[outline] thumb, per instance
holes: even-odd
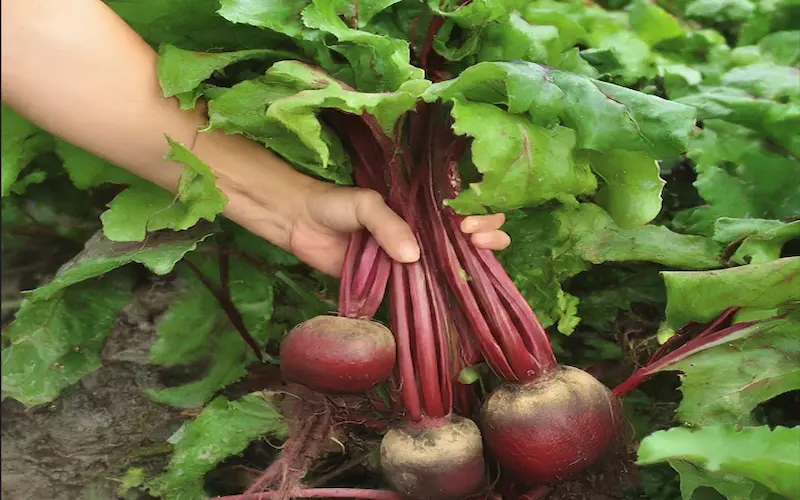
[[[321,218],[328,227],[337,231],[350,232],[363,228],[367,229],[375,238],[378,243],[391,258],[402,263],[411,263],[420,259],[420,249],[416,239],[411,229],[405,221],[386,204],[382,196],[376,191],[359,188],[338,188],[329,193],[330,198],[320,207],[324,212]]]

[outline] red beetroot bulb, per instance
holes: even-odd
[[[390,330],[381,324],[367,320],[333,316],[318,316],[298,325],[283,339],[280,349],[281,370],[285,380],[303,385],[318,392],[334,394],[361,393],[369,390],[388,379],[393,370],[396,354],[395,340]]]
[[[519,384],[506,383],[493,392],[485,401],[481,411],[481,429],[489,450],[504,469],[508,471],[520,482],[530,486],[560,482],[582,471],[600,457],[614,440],[619,428],[620,408],[618,400],[603,384],[587,373],[577,368],[560,366],[553,372],[533,381]]]

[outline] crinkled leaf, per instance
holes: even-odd
[[[797,28],[797,0],[762,0],[757,2],[753,2],[756,8],[752,15],[750,15],[740,29],[738,43],[740,45],[749,45],[757,42],[770,33]]]
[[[101,215],[104,233],[110,240],[120,242],[135,242],[144,240],[148,232],[164,229],[182,230],[189,229],[203,219],[214,221],[217,215],[221,213],[228,201],[226,195],[216,187],[216,176],[211,169],[184,146],[168,138],[171,149],[165,158],[184,164],[176,196],[159,187],[144,181],[135,183],[109,203],[109,209]]]
[[[132,174],[66,141],[58,140],[55,149],[56,154],[62,159],[63,165],[74,185],[80,189],[89,189],[107,183],[130,185],[137,182],[138,178]]]
[[[292,54],[288,52],[266,49],[254,49],[231,52],[198,52],[181,49],[170,44],[164,44],[159,48],[158,71],[159,82],[165,97],[170,97],[192,92],[216,72],[221,70],[230,65],[238,62],[253,59],[284,59],[293,58]],[[188,101],[192,106],[185,105],[181,107],[188,108],[193,107],[196,99]]]
[[[188,207],[190,216],[198,220],[202,218],[213,222],[218,214],[222,212],[228,200],[224,193],[216,187],[216,176],[208,166],[183,145],[168,138],[171,149],[164,158],[183,164],[185,167],[180,178],[178,189],[179,200]],[[185,229],[188,227],[180,227],[177,229]]]
[[[688,17],[715,21],[719,22],[730,21],[741,21],[747,19],[753,12],[755,8],[754,3],[750,0],[693,0],[686,6],[685,15]]]
[[[689,133],[694,128],[695,111],[690,107],[590,78],[543,67],[533,63],[484,62],[471,66],[454,79],[432,85],[423,96],[426,101],[459,99],[505,105],[511,113],[527,113],[535,123],[547,126],[560,122],[565,126],[577,130],[577,147],[601,151],[609,151],[619,149],[644,152],[650,156],[659,159],[672,156],[685,150]]]
[[[766,487],[752,480],[737,475],[721,472],[711,472],[690,462],[673,460],[668,463],[680,476],[680,487],[682,500],[703,500],[699,493],[709,490],[718,492],[723,495],[729,500],[782,500],[784,497],[778,497]],[[706,488],[698,491],[699,488]]]
[[[212,234],[213,230],[208,227],[198,226],[189,231],[176,232],[172,231],[162,231],[151,234],[144,243],[117,243],[109,240],[99,231],[86,243],[82,252],[60,268],[51,282],[30,292],[30,297],[34,299],[46,299],[51,297],[62,289],[92,278],[99,277],[115,269],[130,263],[140,263],[156,274],[163,275],[170,273],[176,264],[188,253],[196,249],[197,245]]]
[[[662,273],[667,288],[668,298],[666,318],[669,327],[676,329],[691,321],[708,323],[729,307],[738,306],[765,309],[773,309],[793,303],[800,303],[800,257],[789,257],[772,261],[720,270],[688,272],[682,271],[671,271]]]
[[[47,178],[47,173],[41,170],[32,170],[16,180],[16,182],[12,185],[11,192],[19,195],[24,194],[29,186],[43,183]]]
[[[255,47],[275,47],[284,41],[281,36],[242,24],[234,25],[219,15],[217,11],[220,7],[220,0],[108,0],[106,3],[149,43],[156,47],[164,43],[170,43],[185,49],[204,51],[212,49],[217,50],[230,50],[249,49]],[[259,1],[250,3],[261,4],[265,2]]]
[[[592,170],[605,181],[595,197],[595,201],[606,210],[620,228],[631,228],[641,226],[653,220],[661,210],[661,195],[665,182],[659,175],[659,164],[643,153],[618,150],[605,153],[589,152],[589,160]]]
[[[150,349],[150,363],[166,366],[182,365],[202,361],[208,364],[208,370],[201,379],[177,386],[147,392],[154,401],[178,407],[189,407],[203,404],[220,389],[236,381],[246,374],[245,366],[255,358],[252,351],[239,334],[224,311],[203,282],[186,267],[180,267],[182,289],[175,301],[159,320],[156,329],[159,338]],[[283,333],[269,330],[269,323],[273,310],[275,279],[239,259],[231,259],[229,274],[231,299],[251,336],[258,342],[268,341],[271,335]],[[214,260],[206,259],[192,259],[204,277],[215,287],[220,287],[220,268]]]
[[[390,92],[396,90],[406,81],[423,79],[424,72],[410,63],[410,47],[407,41],[393,38],[351,28],[341,19],[336,3],[328,0],[312,0],[311,5],[304,9],[302,15],[303,23],[310,28],[332,35],[337,43],[330,43],[331,48],[345,57],[352,68],[356,88],[365,92]]]
[[[734,243],[739,245],[730,260],[739,264],[756,263],[779,259],[784,244],[791,240],[796,239],[800,240],[800,220],[789,223],[770,219],[739,219],[722,217],[718,219],[714,226],[714,240],[723,243],[730,244]]]
[[[402,0],[336,0],[337,9],[350,26],[355,25],[360,29],[365,28],[376,15]]]
[[[718,256],[722,249],[708,238],[671,232],[664,227],[650,226],[633,229],[623,229],[617,226],[609,215],[600,206],[582,202],[577,208],[565,206],[552,211],[534,210],[527,213],[510,213],[504,229],[509,232],[514,243],[510,249],[500,253],[499,257],[520,291],[529,302],[542,323],[547,326],[557,322],[562,333],[570,333],[578,323],[577,298],[564,292],[560,284],[590,268],[590,264],[610,262],[652,262],[675,268],[706,269],[718,266]]]
[[[696,164],[697,179],[694,184],[707,205],[685,211],[676,217],[676,223],[692,232],[712,235],[714,222],[721,217],[744,218],[791,218],[800,216],[800,162],[775,150],[761,141],[756,134],[743,127],[718,120],[710,120],[705,122],[703,131],[692,141],[688,155]]]
[[[529,24],[518,13],[512,13],[507,23],[494,23],[487,26],[483,31],[477,56],[480,61],[505,61],[524,60],[552,66],[559,62],[563,48],[558,29],[553,26],[541,26]]]
[[[130,300],[134,281],[131,274],[118,271],[104,279],[94,280],[61,290],[42,299],[32,298],[27,299],[17,313],[15,319],[3,334],[8,344],[2,349],[2,396],[12,397],[27,406],[39,405],[55,400],[62,391],[99,367],[101,363],[99,352],[116,319],[118,313]]]
[[[308,29],[303,25],[300,15],[303,9],[310,4],[310,0],[219,0],[220,7],[218,14],[232,23],[247,24],[267,29],[293,37],[301,36]]]
[[[456,134],[474,137],[471,149],[472,161],[483,176],[481,183],[473,183],[455,199],[447,203],[461,213],[483,213],[487,208],[500,211],[541,204],[552,199],[575,203],[575,196],[593,192],[596,187],[596,180],[587,164],[578,162],[572,154],[575,142],[575,134],[571,129],[560,127],[548,129],[533,124],[523,116],[510,114],[491,104],[455,100],[451,112],[455,120],[453,128]]]
[[[766,62],[735,68],[723,75],[721,81],[724,86],[738,88],[748,92],[755,97],[773,100],[787,99],[793,101],[800,99],[800,69],[787,66],[782,66]]]
[[[599,40],[594,50],[601,51],[610,51],[618,65],[617,67],[597,67],[602,73],[606,73],[615,78],[618,83],[632,86],[643,78],[651,79],[655,74],[655,68],[652,53],[648,44],[633,33],[625,30],[620,30],[612,34],[604,37]]]
[[[680,389],[683,396],[676,415],[682,422],[694,426],[723,424],[754,425],[753,410],[760,404],[786,392],[800,389],[800,322],[791,318],[767,321],[753,325],[718,344],[694,354],[665,369],[682,372]]]
[[[456,0],[447,0],[443,2],[439,0],[427,0],[428,5],[433,12],[448,19],[451,19],[461,26],[469,28],[483,25],[492,21],[497,21],[503,19],[512,12],[524,6],[527,2],[519,0],[474,0],[470,2],[460,2]]]
[[[790,31],[782,31],[771,33],[760,40],[758,44],[761,53],[770,58],[774,63],[785,66],[796,66],[800,59],[800,30],[794,30]]]
[[[654,433],[644,439],[639,447],[637,464],[644,465],[676,460],[690,462],[712,472],[727,473],[757,481],[773,491],[791,499],[796,498],[800,489],[800,427],[791,428],[779,427],[771,430],[768,426],[739,428],[732,425],[716,425],[694,430],[679,427]]]
[[[709,239],[699,236],[679,234],[671,231],[664,227],[651,225],[630,229],[621,228],[615,224],[611,216],[600,207],[589,203],[582,203],[577,208],[563,207],[553,212],[563,236],[571,241],[570,250],[584,260],[596,264],[611,262],[642,261],[659,263],[669,267],[683,269],[705,269],[718,267],[721,248]]]
[[[646,0],[637,0],[632,3],[629,12],[629,22],[633,30],[639,37],[650,45],[655,45],[662,41],[682,36],[684,32],[677,19],[669,13],[657,5]]]
[[[159,389],[149,389],[145,392],[154,402],[178,408],[191,408],[203,405],[222,389],[238,381],[247,374],[246,365],[254,361],[251,351],[246,352],[241,346],[247,347],[234,328],[229,327],[224,329],[220,328],[214,331],[214,337],[210,340],[206,337],[201,337],[207,341],[201,346],[203,355],[211,351],[211,363],[201,378],[176,386]]]
[[[17,113],[6,105],[2,104],[2,115],[0,128],[2,145],[2,164],[0,168],[0,175],[2,182],[0,189],[0,194],[5,197],[10,193],[13,185],[24,168],[37,156],[52,149],[54,145],[53,137]]]
[[[355,114],[367,112],[375,116],[386,131],[391,131],[400,116],[415,106],[417,99],[430,83],[425,80],[416,80],[404,83],[396,92],[382,93],[362,93],[351,90],[320,69],[293,60],[273,64],[264,77],[240,83],[209,102],[210,129],[221,128],[230,133],[242,133],[261,141],[293,163],[324,178],[341,183],[349,183],[349,163],[338,137],[318,119],[317,113],[324,109],[336,109]]]
[[[800,136],[794,132],[800,128],[800,103],[780,103],[768,99],[755,97],[746,91],[735,87],[705,87],[701,92],[677,99],[678,102],[697,108],[700,118],[704,120],[720,119],[749,128],[774,140],[793,155],[800,155]]]
[[[174,450],[165,472],[148,484],[150,493],[165,498],[188,500],[203,500],[209,497],[204,488],[204,475],[227,458],[241,453],[250,442],[261,437],[282,439],[287,434],[287,424],[269,397],[259,393],[252,393],[232,402],[221,395],[216,398],[193,420],[185,424],[170,440]]]

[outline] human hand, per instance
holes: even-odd
[[[383,199],[377,192],[360,188],[343,187],[320,183],[307,198],[305,207],[298,212],[292,223],[288,245],[288,250],[300,259],[318,270],[337,277],[341,274],[343,264],[351,233],[365,227],[373,236],[390,257],[400,262],[413,262],[419,259],[419,248],[411,230],[404,220],[387,206]],[[484,216],[470,216],[465,218],[461,225],[462,231],[471,235],[471,241],[478,247],[496,250],[505,249],[510,243],[510,237],[500,229],[505,220],[503,213]]]

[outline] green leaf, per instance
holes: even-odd
[[[690,321],[706,323],[711,321],[727,308],[737,306],[765,309],[773,309],[800,301],[800,257],[790,257],[763,263],[748,265],[729,269],[697,272],[673,271],[662,273],[667,288],[668,300],[666,312],[667,325],[676,330]]]
[[[713,20],[718,22],[731,21],[741,21],[747,19],[753,12],[755,8],[753,3],[749,0],[694,0],[687,5],[685,13],[687,17]]]
[[[506,18],[512,12],[527,4],[520,0],[474,0],[470,2],[457,2],[453,0],[449,0],[442,2],[438,0],[427,0],[428,5],[433,12],[448,19],[455,21],[458,25],[468,28],[475,27]]]
[[[779,259],[784,245],[789,241],[795,239],[800,239],[800,220],[788,223],[770,219],[739,219],[722,217],[718,219],[714,226],[714,240],[725,244],[738,243],[738,247],[731,260],[739,264],[758,263]]]
[[[150,44],[157,47],[164,43],[169,43],[186,49],[202,51],[213,49],[218,51],[247,49],[267,46],[273,48],[286,41],[280,35],[242,24],[234,25],[219,15],[217,11],[220,7],[220,0],[171,0],[167,2],[160,0],[107,0],[106,4],[125,20],[132,28]],[[265,2],[250,2],[260,4]]]
[[[65,141],[57,140],[55,148],[56,154],[61,158],[64,168],[67,172],[72,182],[77,188],[85,190],[107,183],[130,185],[140,181],[136,176],[84,150]]]
[[[645,465],[672,460],[689,462],[712,472],[727,473],[757,481],[775,492],[783,495],[787,498],[796,499],[800,490],[800,456],[797,452],[800,441],[800,427],[791,428],[777,427],[772,430],[766,426],[740,429],[731,425],[718,425],[695,430],[676,428],[654,433],[644,439],[639,448],[637,465]]]
[[[163,275],[170,273],[176,264],[188,253],[196,249],[198,244],[210,236],[214,232],[208,227],[198,226],[189,231],[180,232],[164,231],[154,233],[143,243],[114,243],[98,232],[86,243],[82,252],[60,268],[51,282],[32,291],[29,296],[33,299],[48,299],[63,289],[92,278],[100,277],[113,270],[130,263],[140,263],[156,274]]]
[[[659,176],[660,169],[658,163],[642,153],[617,150],[604,153],[589,152],[589,160],[592,170],[605,181],[595,197],[596,202],[606,210],[621,228],[630,228],[642,226],[653,220],[661,211],[661,193],[666,182]]]
[[[478,59],[482,61],[503,61],[524,60],[553,66],[559,62],[563,48],[558,29],[553,26],[540,26],[529,24],[518,13],[512,13],[508,23],[494,23],[489,25],[483,30],[481,44],[478,54]]]
[[[771,60],[777,64],[785,66],[796,66],[800,60],[800,30],[795,30],[791,31],[782,31],[771,33],[763,38],[758,42],[758,46],[762,54],[768,56]]]
[[[242,133],[262,142],[298,166],[324,178],[341,183],[349,183],[349,163],[338,137],[318,119],[317,114],[324,109],[337,109],[354,114],[371,113],[388,133],[402,114],[415,107],[417,99],[430,84],[425,80],[416,80],[404,83],[396,92],[376,93],[361,93],[348,88],[320,69],[295,61],[283,61],[273,65],[263,77],[238,84],[209,102],[210,129],[221,128],[230,133]]]
[[[499,258],[521,292],[528,301],[545,327],[558,321],[561,333],[570,333],[578,323],[577,311],[578,299],[563,290],[560,284],[590,268],[590,264],[600,264],[608,262],[654,262],[674,268],[706,269],[718,266],[718,256],[722,249],[708,238],[675,233],[662,226],[648,226],[632,229],[623,229],[616,225],[611,217],[599,206],[589,203],[581,203],[576,208],[565,206],[552,210],[533,210],[526,213],[510,213],[504,229],[511,235],[514,246],[500,253]]]
[[[204,283],[186,267],[179,267],[179,271],[183,288],[168,310],[161,317],[156,328],[158,339],[152,346],[149,359],[151,363],[166,366],[183,365],[201,361],[207,364],[208,370],[201,379],[178,386],[148,391],[149,396],[157,402],[178,407],[190,407],[204,404],[220,389],[236,381],[246,374],[246,365],[255,359],[250,347],[244,342],[226,314]],[[239,259],[231,259],[229,277],[231,299],[249,332],[256,341],[262,343],[283,332],[268,329],[273,310],[275,279]],[[191,259],[211,286],[220,287],[220,270],[217,263],[207,258],[199,259]]]
[[[122,272],[116,272],[105,279],[89,281],[67,289],[62,289],[42,299],[30,298],[23,303],[14,320],[3,335],[8,344],[2,349],[2,396],[12,397],[27,406],[41,405],[55,400],[62,391],[99,367],[101,363],[99,353],[106,337],[115,323],[118,313],[130,300],[134,281],[132,275]]]
[[[510,113],[527,113],[536,124],[551,126],[558,123],[575,130],[577,135],[577,147],[604,152],[618,149],[643,152],[656,159],[672,157],[686,149],[689,133],[694,127],[695,111],[690,107],[590,78],[543,67],[533,63],[483,62],[467,68],[457,78],[432,85],[423,96],[426,101],[462,99],[470,101],[505,105]]]
[[[0,123],[0,130],[2,145],[2,164],[0,168],[1,183],[0,188],[0,195],[7,196],[11,191],[12,187],[22,171],[35,157],[52,149],[54,145],[53,137],[39,128],[6,105],[2,103]]]
[[[782,66],[767,62],[754,64],[742,67],[734,68],[722,76],[721,82],[724,86],[738,88],[747,92],[756,97],[772,100],[786,99],[792,101],[800,100],[800,88],[797,87],[800,80],[800,69],[787,66]]]
[[[785,497],[777,497],[768,488],[752,480],[736,475],[719,472],[710,472],[689,462],[681,461],[670,461],[669,465],[680,474],[680,487],[683,500],[700,500],[707,497],[701,497],[700,493],[710,490],[718,492],[723,495],[729,500],[781,500]],[[699,491],[697,496],[695,493],[698,488],[704,488]]]
[[[754,425],[753,410],[760,404],[786,392],[800,389],[800,322],[791,318],[758,323],[711,347],[694,354],[665,369],[681,372],[681,390],[683,397],[677,411],[677,416],[682,422],[694,426],[723,424]]]
[[[203,219],[213,222],[218,214],[222,212],[228,201],[226,195],[216,187],[216,176],[211,169],[184,146],[168,138],[171,149],[165,158],[184,164],[176,196],[159,187],[144,181],[137,182],[109,203],[109,209],[101,215],[104,233],[110,240],[120,242],[138,242],[144,240],[148,232],[164,229],[182,230],[189,229]]]
[[[252,393],[232,402],[221,396],[216,398],[193,420],[185,424],[170,440],[175,448],[165,472],[149,483],[150,493],[165,498],[177,500],[203,500],[209,497],[204,488],[204,475],[228,457],[241,453],[251,441],[262,437],[279,439],[285,437],[288,431],[287,424],[270,398],[258,393]]]
[[[629,22],[634,32],[643,40],[652,46],[657,44],[665,40],[682,36],[684,32],[676,18],[660,7],[646,0],[637,0],[632,3],[629,12]]]
[[[200,97],[194,91],[207,79],[217,72],[234,63],[254,59],[283,59],[296,58],[291,53],[282,51],[266,49],[255,49],[230,52],[223,52],[213,53],[184,50],[169,44],[164,44],[159,48],[158,71],[159,82],[165,97],[177,96],[187,93]],[[196,98],[181,107],[185,109],[194,107]]]
[[[596,187],[596,180],[587,164],[578,162],[572,154],[575,143],[575,134],[571,129],[560,127],[548,129],[532,124],[525,117],[508,113],[495,106],[488,104],[455,100],[451,113],[455,120],[453,129],[457,135],[468,135],[475,138],[471,148],[472,160],[483,177],[481,183],[473,183],[448,204],[461,213],[483,213],[487,208],[499,211],[538,205],[552,199],[575,203],[575,196],[592,193]]]
[[[404,83],[411,80],[421,80],[424,76],[424,72],[410,63],[410,49],[409,42],[350,28],[341,18],[336,3],[328,0],[314,0],[302,13],[303,23],[310,28],[332,35],[336,43],[331,43],[331,48],[345,57],[353,71],[356,89],[367,92],[389,92],[397,90]]]
[[[184,168],[179,182],[178,193],[180,201],[188,207],[190,216],[196,220],[203,219],[213,222],[218,214],[222,212],[228,201],[227,197],[216,186],[216,176],[208,166],[183,145],[168,138],[168,142],[171,148],[165,158],[182,164],[187,168]],[[180,227],[177,229],[185,229],[189,227]]]
[[[301,21],[300,14],[305,7],[310,4],[310,0],[219,0],[220,7],[218,14],[232,23],[242,23],[264,28],[293,37],[298,37],[308,30]]]
[[[703,89],[698,93],[682,97],[676,101],[696,108],[702,120],[720,119],[749,128],[775,141],[794,155],[800,155],[800,136],[793,131],[800,129],[800,103],[780,103],[764,98],[759,98],[740,88],[732,87],[709,87]]]
[[[693,269],[705,269],[718,267],[720,247],[707,238],[675,233],[662,226],[651,225],[627,230],[616,225],[610,215],[597,205],[582,202],[577,208],[563,207],[553,212],[563,236],[571,241],[571,251],[586,261],[592,263],[638,261],[659,263],[672,268]]]
[[[697,179],[694,184],[707,205],[685,211],[677,216],[675,222],[693,233],[712,235],[715,221],[720,217],[743,218],[792,218],[800,215],[800,164],[797,160],[775,151],[774,146],[765,144],[751,131],[743,127],[719,120],[706,120],[702,131],[692,141],[688,155],[696,164]]]

